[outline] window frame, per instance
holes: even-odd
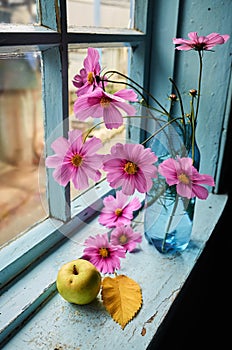
[[[91,33],[81,32],[71,32],[67,31],[66,10],[66,1],[54,1],[40,0],[39,5],[40,9],[41,23],[36,26],[16,26],[0,25],[1,35],[0,47],[18,50],[39,48],[42,52],[43,63],[42,67],[45,121],[46,129],[45,137],[50,140],[46,145],[47,155],[51,154],[50,143],[51,145],[50,133],[57,129],[57,135],[53,133],[54,138],[59,135],[67,136],[68,128],[64,121],[68,116],[68,80],[67,53],[68,45],[76,43],[81,46],[99,44],[106,46],[113,44],[124,44],[132,47],[131,68],[134,79],[147,89],[153,87],[153,78],[159,79],[159,67],[152,68],[155,48],[148,44],[152,42],[152,31],[146,30],[153,22],[153,16],[155,5],[160,16],[157,21],[162,21],[166,14],[167,1],[135,0],[135,16],[134,20],[136,30],[114,30],[109,33],[97,28],[91,29]],[[0,283],[3,293],[11,288],[16,280],[20,282],[27,273],[55,249],[65,243],[82,225],[83,221],[91,219],[102,203],[92,201],[91,191],[97,191],[97,197],[101,198],[108,194],[110,189],[106,182],[87,192],[71,204],[69,186],[64,188],[56,184],[52,176],[52,171],[48,169],[48,196],[51,217],[38,224],[3,248],[0,252]],[[18,326],[44,302],[55,290],[54,280],[47,287],[41,295],[31,295],[31,302],[28,308],[20,313],[20,317],[14,320],[5,327],[0,338],[0,341],[9,335],[13,328]],[[226,137],[225,129],[228,123],[231,106],[229,100],[225,107],[225,111],[219,137],[223,141],[218,153],[216,163],[218,167],[215,177],[220,180],[220,165],[223,153]],[[178,24],[181,1],[175,0],[168,4],[170,13],[173,13],[169,28],[164,34],[169,40],[173,33],[178,33]],[[136,122],[128,126],[128,135],[135,140],[141,141],[144,137],[146,125],[143,120],[136,119]],[[169,55],[169,71],[174,73],[176,63],[175,50],[171,50]],[[56,129],[57,125],[63,126]],[[231,93],[231,88],[227,93]]]

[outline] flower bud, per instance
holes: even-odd
[[[169,99],[172,101],[176,101],[177,99],[177,95],[173,93],[169,95]]]
[[[195,89],[191,89],[190,88],[189,93],[192,97],[196,97],[197,93],[197,90]]]

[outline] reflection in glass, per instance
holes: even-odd
[[[25,24],[32,24],[36,22],[36,0],[0,0],[0,23],[4,23]]]
[[[94,27],[117,28],[133,28],[133,22],[131,14],[133,13],[132,8],[134,0],[103,0],[105,1],[97,0],[67,0],[67,5],[68,25],[70,30],[74,26],[87,26]]]
[[[41,158],[44,144],[43,139],[43,121],[41,103],[41,88],[40,57],[39,53],[33,52],[22,54],[0,54],[0,245],[13,238],[20,233],[26,230],[37,222],[46,217],[45,204],[45,181],[44,162]],[[37,181],[40,175],[40,182]]]
[[[125,143],[125,126],[122,126],[118,129],[114,129],[110,130],[105,128],[104,124],[97,125],[102,121],[102,118],[89,118],[84,121],[80,121],[74,116],[73,104],[77,98],[76,89],[72,82],[73,77],[83,68],[83,61],[87,54],[87,49],[76,49],[72,46],[69,50],[69,107],[70,129],[80,129],[85,135],[89,129],[96,125],[95,129],[90,133],[89,137],[95,136],[101,139],[103,143],[103,148],[98,153],[104,154],[109,153],[112,146],[118,142]],[[129,48],[123,47],[118,47],[116,48],[99,48],[100,59],[100,63],[102,70],[102,74],[109,70],[117,70],[124,74],[128,74],[128,62]],[[125,88],[125,84],[115,84],[107,83],[107,91],[112,93],[117,90]],[[80,192],[75,189],[71,182],[71,199],[75,198]],[[118,76],[114,76],[114,80],[118,80]],[[119,81],[123,81],[121,77]]]

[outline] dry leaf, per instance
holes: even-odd
[[[142,305],[142,295],[140,286],[136,282],[130,278],[124,275],[119,275],[113,278],[109,277],[105,277],[102,282],[102,295],[103,303],[109,313],[114,320],[115,321],[120,324],[122,329],[124,329],[128,322],[132,320],[140,309]]]

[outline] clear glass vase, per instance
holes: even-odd
[[[195,202],[195,198],[189,199],[179,196],[176,192],[176,186],[168,186],[165,180],[162,176],[158,175],[157,179],[153,179],[153,185],[150,191],[146,194],[145,203],[144,226],[144,231],[145,237],[149,243],[153,245],[160,253],[173,253],[182,251],[186,249],[189,243],[191,237],[193,222]],[[183,145],[183,139],[178,130],[172,126],[166,133],[154,138],[149,145],[158,158],[158,164],[168,158],[178,155],[182,157],[192,157],[192,149],[189,142],[189,149]],[[194,145],[194,166],[199,170],[200,158],[200,153],[195,140]],[[191,132],[187,129],[189,138]]]
[[[168,187],[163,193],[156,197],[155,192],[150,191],[146,196],[146,205],[144,223],[145,236],[148,242],[154,246],[160,253],[174,253],[186,249],[190,240],[192,230],[194,209],[195,203],[195,197],[190,200],[183,197],[181,197],[176,193],[175,188]]]

